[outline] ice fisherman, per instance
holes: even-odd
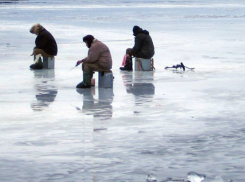
[[[93,35],[85,35],[87,36],[83,37],[83,41],[89,49],[88,52],[88,56],[85,58],[81,60],[77,61],[77,65],[81,64],[82,62],[83,77],[83,81],[76,86],[76,88],[91,88],[91,79],[93,76],[93,72],[96,71],[109,71],[112,67],[112,59],[111,54],[109,49],[105,44],[98,40],[93,37]]]
[[[132,56],[139,58],[149,59],[152,58],[155,52],[154,49],[154,45],[152,39],[147,30],[144,30],[138,26],[134,26],[133,29],[133,34],[135,37],[135,44],[133,48],[128,48],[126,51],[126,62],[124,66],[125,67],[120,67],[121,70],[129,70],[129,71],[133,70],[132,67]]]
[[[38,35],[37,36],[35,40],[35,46],[31,55],[34,55],[34,57],[40,54],[45,57],[53,57],[57,55],[58,49],[56,41],[51,33],[44,28],[41,24],[36,24],[32,26],[30,30],[30,33]],[[41,60],[38,60],[38,61],[31,65],[30,68],[35,69],[41,69],[43,68],[43,64]]]

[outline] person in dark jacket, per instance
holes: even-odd
[[[34,55],[35,58],[35,56],[40,54],[45,57],[53,57],[57,55],[58,49],[57,44],[54,38],[50,32],[46,30],[43,26],[39,24],[35,24],[35,26],[34,24],[30,30],[30,33],[38,35],[37,36],[35,42],[35,46],[31,55]],[[31,66],[32,69],[42,69],[42,62],[41,64],[39,60],[38,62],[32,65]],[[38,63],[40,64],[37,64]]]
[[[144,30],[138,26],[134,26],[133,29],[133,34],[135,37],[135,44],[133,48],[129,48],[126,50],[127,60],[126,58],[126,63],[124,67],[120,67],[121,70],[132,70],[132,56],[139,58],[149,59],[152,58],[155,52],[154,49],[154,45],[152,39],[147,30]]]

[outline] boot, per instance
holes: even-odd
[[[30,68],[33,69],[42,69],[43,67],[43,63],[41,57],[39,57],[38,60],[36,60],[34,64],[30,65]],[[34,61],[36,59],[35,55],[34,57]]]
[[[126,59],[126,63],[124,67],[120,67],[120,70],[125,70],[132,71],[133,70],[132,65],[132,57],[127,57]]]
[[[91,76],[92,76],[91,72],[89,72],[83,71],[83,82],[79,83],[76,87],[77,88],[91,88]]]

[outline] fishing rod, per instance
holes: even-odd
[[[194,68],[190,68],[186,66],[181,62],[180,64],[174,65],[171,67],[165,67],[165,69],[172,68],[178,69],[178,68],[182,69],[181,68],[185,71],[185,68],[192,70],[196,69]]]
[[[74,66],[76,67],[71,68],[70,72],[72,70],[82,63],[84,61],[77,61],[76,65]]]

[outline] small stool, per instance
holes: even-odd
[[[135,57],[135,71],[152,71],[154,68],[154,62],[153,58],[148,59],[138,58]]]
[[[55,61],[55,57],[43,57],[43,68],[50,69],[54,69]]]
[[[113,75],[112,71],[108,70],[110,71],[99,71],[98,74],[98,82],[99,80],[98,84],[99,88],[113,88]]]

